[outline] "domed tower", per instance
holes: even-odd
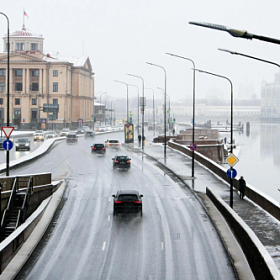
[[[43,43],[44,39],[42,35],[35,34],[31,34],[33,33],[27,31],[24,25],[23,24],[22,30],[13,32],[10,36],[10,52],[14,52],[29,53],[34,54],[39,53],[43,53]],[[4,52],[7,52],[7,34],[3,37],[4,43]]]

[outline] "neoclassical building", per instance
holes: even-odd
[[[64,57],[60,56],[54,57],[48,54],[43,54],[43,45],[44,39],[42,35],[36,35],[28,32],[23,25],[22,30],[14,32],[9,36],[10,42],[10,89],[9,100],[10,124],[16,125],[24,129],[60,129],[64,127],[69,127],[73,129],[80,125],[91,125],[94,107],[94,75],[89,57],[85,56],[79,57]],[[0,124],[5,126],[7,122],[7,61],[8,39],[6,34],[3,38],[4,44],[4,51],[0,56]]]

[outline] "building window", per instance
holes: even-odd
[[[58,77],[58,70],[53,70],[53,75],[54,77]]]
[[[32,71],[32,76],[35,77],[39,77],[39,70],[37,69],[33,70]]]
[[[15,72],[15,76],[22,76],[23,74],[23,73],[22,69],[16,69]]]
[[[0,82],[0,91],[5,91],[5,86],[6,84],[4,82]]]
[[[32,105],[37,105],[37,98],[32,98]]]
[[[6,69],[0,69],[0,76],[6,76]]]
[[[58,105],[58,99],[53,99],[53,103],[54,105]]]
[[[24,51],[24,43],[16,43],[16,50],[22,51],[23,49]]]
[[[31,43],[31,51],[35,51],[38,50],[38,44],[36,43]]]
[[[37,83],[32,83],[32,89],[31,87],[32,91],[38,91],[39,89],[39,84]]]
[[[22,91],[22,83],[15,83],[15,91]]]
[[[6,44],[6,52],[8,52],[9,48],[9,44],[7,42]]]
[[[3,105],[3,98],[0,98],[0,105]]]
[[[58,92],[58,82],[54,82],[53,85],[53,92]]]
[[[20,98],[15,98],[15,105],[20,105]]]
[[[33,119],[37,119],[37,111],[31,111],[31,118]]]

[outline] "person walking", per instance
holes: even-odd
[[[245,195],[245,193],[246,181],[245,181],[243,176],[241,176],[239,180],[239,186],[240,198],[243,199]]]
[[[141,134],[139,134],[138,137],[138,143],[140,147],[141,141]]]

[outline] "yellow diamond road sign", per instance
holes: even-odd
[[[233,166],[237,163],[238,163],[239,159],[233,154],[229,154],[229,155],[226,159],[227,163],[232,167]]]

